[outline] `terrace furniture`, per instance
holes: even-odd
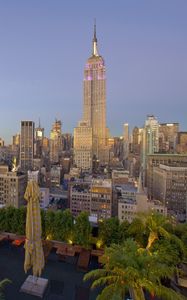
[[[3,235],[0,235],[0,242],[6,239],[7,238]]]
[[[91,251],[91,255],[94,256],[98,256],[98,257],[103,255],[104,253],[104,249],[94,249]]]
[[[78,270],[87,271],[88,269],[89,264],[90,260],[90,250],[82,249],[82,251],[80,253],[77,264],[77,268]]]
[[[45,240],[43,242],[42,240],[43,250],[44,254],[45,262],[47,262],[47,259],[53,247],[53,243],[51,241]]]
[[[82,287],[80,286],[76,286],[75,296],[75,300],[89,300],[89,288]]]
[[[82,250],[82,246],[78,245],[74,245],[74,249],[76,253],[80,253]]]
[[[21,246],[23,243],[24,245],[25,239],[24,237],[20,237],[22,238],[18,238],[12,241],[12,245],[16,246],[17,247]]]
[[[65,244],[64,245],[60,245],[57,249],[56,254],[58,254],[59,258],[59,260],[64,261],[66,261],[66,258],[69,257],[74,257],[75,255],[75,251],[74,246]]]

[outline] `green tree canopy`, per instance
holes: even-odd
[[[120,226],[119,219],[116,217],[111,217],[113,218],[106,219],[99,223],[99,238],[104,242],[102,243],[108,246],[113,243],[119,243],[120,241]]]
[[[184,298],[172,290],[162,285],[161,279],[166,278],[170,278],[174,272],[175,268],[159,262],[157,253],[153,255],[147,249],[139,248],[136,242],[131,239],[127,239],[123,245],[111,245],[108,249],[107,247],[103,259],[103,269],[94,270],[88,273],[84,276],[84,280],[93,279],[92,288],[99,287],[104,287],[96,300],[119,299],[123,300],[126,294],[129,290],[134,300],[143,300],[145,299],[143,290],[146,290],[153,294],[168,300],[180,300]]]
[[[86,248],[88,248],[90,247],[91,239],[91,226],[89,221],[88,214],[87,212],[82,212],[76,217],[74,227],[74,239],[75,243],[76,243]]]

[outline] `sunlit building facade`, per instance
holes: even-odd
[[[33,166],[34,150],[34,122],[32,121],[21,121],[21,129],[20,148],[20,160],[21,170],[25,171],[32,170]]]
[[[77,167],[83,170],[91,170],[92,168],[92,127],[89,127],[87,122],[83,121],[82,120],[74,130],[74,162]]]
[[[109,153],[107,143],[108,138],[107,133],[108,131],[106,127],[106,83],[105,66],[104,59],[99,55],[97,47],[96,26],[94,26],[94,35],[93,42],[92,55],[87,61],[84,71],[84,106],[83,111],[84,109],[83,117],[84,121],[88,122],[88,126],[92,128],[93,138],[93,153],[99,160],[101,164],[108,162],[109,157]]]

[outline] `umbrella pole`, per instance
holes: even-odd
[[[33,215],[32,216],[32,238],[33,248],[34,246],[34,228]],[[37,279],[38,277],[33,274],[33,284],[37,284]],[[32,184],[32,195],[34,193],[33,189],[34,189]],[[31,200],[32,210],[33,212],[33,203]]]
[[[33,284],[37,284],[37,281],[38,277],[34,275],[32,276],[33,278]]]

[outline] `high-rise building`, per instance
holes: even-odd
[[[126,159],[128,158],[129,152],[129,125],[130,124],[126,123],[124,125],[124,134],[123,138],[124,146],[123,144],[124,152],[124,157],[122,158]]]
[[[66,133],[62,134],[63,152],[64,151],[68,152],[72,150],[73,146],[73,138],[72,134],[68,133]]]
[[[35,128],[35,138],[34,149],[34,153],[35,157],[40,158],[42,157],[42,150],[44,135],[44,128],[41,127],[40,121],[39,119],[39,124],[37,128]]]
[[[20,146],[20,134],[18,133],[13,136],[12,137],[12,145],[15,146]]]
[[[146,153],[149,154],[153,154],[159,152],[159,124],[157,118],[152,115],[148,115],[147,118],[147,120],[145,122],[145,139]]]
[[[187,132],[178,132],[177,139],[177,145],[176,147],[177,153],[183,154],[187,154]]]
[[[127,141],[129,141],[129,124],[128,123],[124,123],[124,139],[125,143]]]
[[[140,137],[141,137],[140,128],[136,127],[133,128],[132,136],[132,140],[131,151],[135,154],[141,155],[140,154],[140,142],[141,144]]]
[[[33,167],[34,146],[34,122],[32,121],[21,121],[21,129],[20,148],[20,165],[22,170],[25,171],[31,170]]]
[[[83,117],[84,121],[88,122],[88,126],[92,127],[93,139],[93,156],[96,156],[100,163],[101,164],[108,162],[109,158],[109,153],[107,145],[108,135],[108,131],[106,127],[106,87],[105,66],[104,59],[99,55],[97,45],[96,29],[96,25],[94,25],[94,33],[92,51],[92,55],[87,61],[84,71],[84,112]]]
[[[78,125],[79,126],[74,129],[74,161],[77,167],[82,169],[83,170],[91,170],[92,168],[92,128],[88,126],[88,123],[84,121],[80,121]]]
[[[145,186],[146,184],[147,179],[145,175],[146,171],[147,155],[149,155],[160,152],[159,151],[159,124],[157,118],[152,115],[148,115],[146,121],[145,120],[145,125],[142,134],[143,135],[142,142],[142,160],[143,176],[143,180]]]
[[[59,162],[59,158],[61,154],[62,150],[62,132],[61,128],[62,124],[60,120],[55,120],[54,125],[53,123],[52,129],[50,133],[50,140],[49,144],[50,148],[50,159],[51,163],[57,163]]]
[[[175,153],[176,149],[177,136],[179,129],[179,123],[162,123],[160,124],[159,125],[159,152],[168,153]]]
[[[1,137],[0,139],[0,147],[4,147],[5,144],[3,139]]]

